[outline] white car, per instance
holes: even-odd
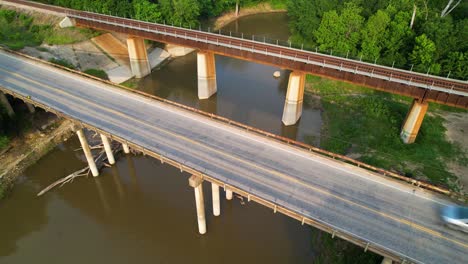
[[[441,216],[446,225],[451,228],[454,229],[460,230],[464,232],[468,233],[468,207],[452,205],[448,206],[444,206],[441,211]]]

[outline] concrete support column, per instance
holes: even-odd
[[[125,154],[129,154],[130,152],[130,151],[129,147],[127,143],[122,143],[123,150]]]
[[[306,74],[301,72],[294,71],[290,73],[287,91],[284,108],[282,120],[283,124],[287,126],[294,125],[298,121],[301,116],[302,112],[303,100],[305,80]]]
[[[219,216],[220,214],[220,196],[219,187],[217,184],[213,183],[212,184],[212,195],[213,211],[213,215],[215,216]]]
[[[404,122],[400,136],[404,143],[409,144],[414,143],[417,136],[425,115],[427,111],[428,106],[428,102],[421,102],[417,99],[414,99],[407,115]]]
[[[111,163],[111,165],[115,164],[115,160],[110,143],[109,139],[103,134],[101,134],[102,144],[103,142],[104,148],[110,165]]]
[[[202,184],[203,180],[200,176],[192,175],[189,179],[189,185],[194,188],[195,197],[197,214],[198,225],[199,233],[201,234],[205,234],[206,232],[206,224],[205,211],[204,204],[203,189]]]
[[[0,103],[4,106],[6,110],[8,115],[11,117],[13,117],[15,113],[5,94],[1,92],[0,93]]]
[[[151,67],[148,58],[145,44],[144,39],[136,37],[127,37],[127,43],[128,49],[131,69],[136,78],[141,78],[151,73]]]
[[[233,192],[231,190],[227,190],[226,188],[226,199],[228,200],[232,200],[233,198]]]
[[[216,76],[215,57],[214,53],[210,52],[199,51],[197,54],[197,63],[198,85],[198,95],[199,99],[208,99],[209,97],[217,92]]]
[[[392,264],[393,262],[390,258],[386,257],[385,256],[381,263],[382,264]]]
[[[78,137],[84,152],[86,158],[88,162],[89,167],[94,177],[99,176],[99,172],[95,163],[94,158],[92,154],[86,138],[82,129],[78,129],[77,132]]]
[[[35,109],[34,105],[33,105],[29,103],[25,102],[30,113],[35,113]]]

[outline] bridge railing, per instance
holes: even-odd
[[[181,28],[177,27],[112,16],[80,11],[69,10],[66,13],[69,17],[82,20],[122,27],[143,32],[148,32],[165,35],[208,44],[227,47],[228,48],[271,56],[289,60],[352,73],[385,80],[442,92],[464,96],[468,96],[468,82],[417,73],[359,61],[322,54],[318,52],[311,52],[288,47],[281,46],[280,43],[275,44],[267,43],[264,37],[265,42],[261,42],[252,35],[252,39],[238,38],[235,36],[224,36],[221,31],[215,32],[202,32],[198,30]]]

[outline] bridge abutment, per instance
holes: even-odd
[[[283,113],[282,121],[285,126],[294,125],[298,121],[302,114],[303,101],[305,80],[306,74],[302,72],[294,71],[290,73],[287,91]]]
[[[189,179],[189,185],[194,188],[196,207],[199,233],[201,234],[205,234],[206,232],[206,225],[205,210],[204,205],[203,188],[202,184],[203,180],[200,176],[192,175]]]
[[[146,76],[151,73],[151,69],[146,49],[145,43],[143,38],[135,37],[127,37],[127,43],[131,69],[136,78],[141,78]]]
[[[100,134],[101,138],[107,157],[110,165],[111,163],[111,165],[115,164],[115,159],[112,150],[110,142],[107,136]]]
[[[80,142],[86,158],[90,169],[93,176],[95,177],[99,176],[99,172],[96,165],[95,161],[88,143],[86,138],[82,129],[78,129],[76,132],[78,136]]]
[[[414,143],[417,136],[425,115],[427,111],[428,106],[428,102],[422,102],[418,99],[414,99],[407,115],[405,119],[403,124],[402,129],[400,136],[404,143],[409,144]]]
[[[216,76],[215,57],[214,53],[212,52],[199,51],[197,54],[197,64],[198,86],[198,95],[199,99],[207,99],[217,92]]]
[[[4,93],[0,92],[0,103],[4,106],[6,110],[8,115],[11,117],[12,117],[16,114],[15,113],[8,99]]]

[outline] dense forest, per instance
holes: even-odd
[[[250,6],[260,2],[283,2],[287,7],[290,18],[290,27],[293,34],[291,41],[295,43],[303,43],[305,48],[318,50],[336,55],[360,59],[364,61],[413,70],[416,71],[466,80],[468,76],[468,18],[468,1],[464,0],[296,0],[156,0],[104,0],[100,1],[88,0],[41,0],[40,2],[74,8],[162,23],[164,22],[187,27],[197,25],[202,18],[215,17],[228,10],[233,10],[243,6]]]
[[[288,11],[291,18],[290,26],[293,33],[293,40],[301,41],[313,46],[317,46],[321,51],[330,52],[344,56],[353,56],[369,62],[410,69],[425,73],[437,74],[466,80],[468,76],[468,20],[466,16],[468,12],[468,1],[438,0],[328,0],[289,0],[288,5]]]
[[[260,2],[266,2],[261,0],[157,0],[153,1],[147,0],[103,0],[99,1],[91,0],[37,0],[40,2],[83,10],[89,10],[101,13],[119,15],[117,16],[130,17],[142,20],[162,23],[166,20],[166,23],[172,23],[176,25],[182,25],[186,27],[197,25],[200,19],[205,18],[215,17],[228,10],[232,10],[241,6],[249,6],[254,5]]]

